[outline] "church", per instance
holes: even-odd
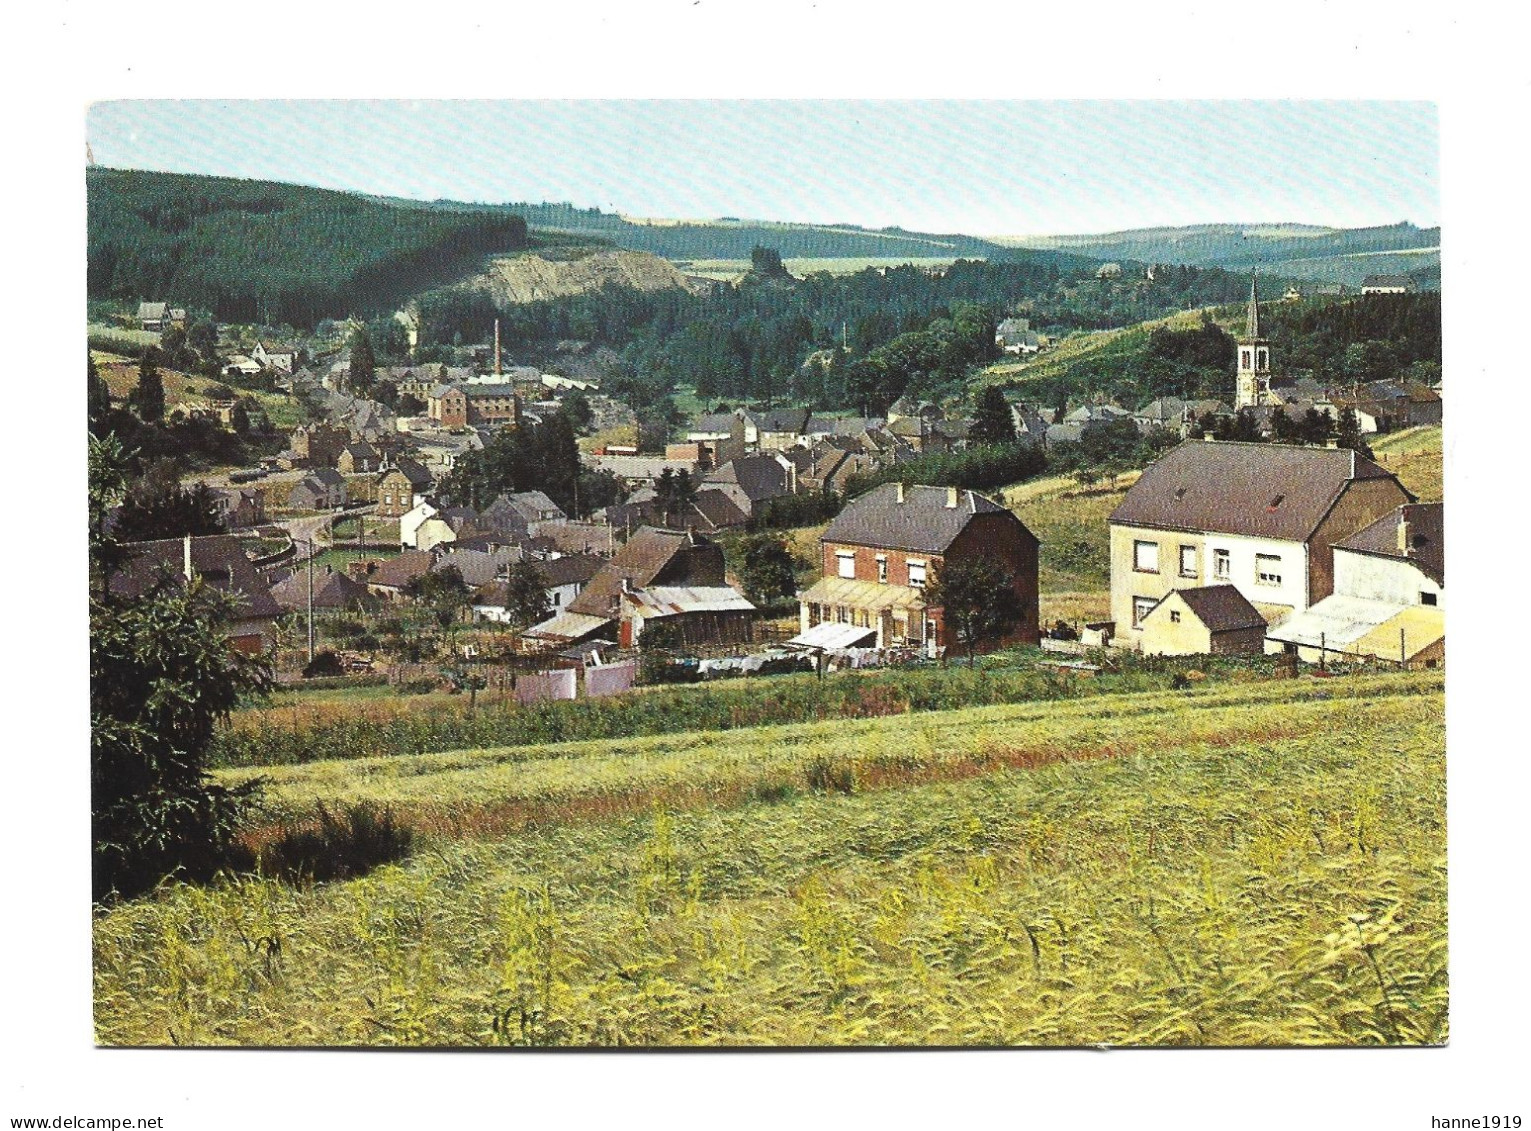
[[[1237,367],[1235,408],[1240,409],[1283,404],[1281,398],[1272,392],[1271,348],[1269,340],[1264,337],[1261,330],[1256,279],[1252,277],[1245,334],[1237,343]]]

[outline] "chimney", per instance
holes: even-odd
[[[905,485],[902,480],[896,481],[896,502],[900,504],[904,503],[905,499]]]
[[[954,509],[958,507],[959,503],[959,489],[953,486],[947,488],[946,508],[950,509]]]
[[[500,326],[499,319],[497,317],[494,323],[494,348],[493,371],[497,377],[501,375],[501,359]]]
[[[184,537],[183,548],[183,575],[188,582],[192,581],[194,576],[192,554],[192,536],[188,534]]]
[[[1397,526],[1397,551],[1404,556],[1408,556],[1410,552],[1410,523],[1407,517],[1407,511],[1400,514]]]

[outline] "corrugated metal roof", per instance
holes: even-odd
[[[756,607],[736,590],[726,587],[654,587],[623,594],[624,601],[633,605],[647,618],[702,612],[753,611]]]
[[[568,612],[563,612],[526,630],[524,635],[543,639],[576,641],[612,623],[611,619],[591,616]]]
[[[918,610],[926,607],[922,591],[917,588],[826,576],[801,595],[802,602],[844,606],[877,611],[895,608]]]
[[[875,636],[876,629],[832,622],[823,622],[792,638],[787,643],[801,646],[831,649],[848,648],[862,642],[867,638]]]
[[[1401,612],[1404,607],[1389,602],[1332,594],[1306,610],[1296,613],[1267,633],[1268,638],[1315,648],[1322,646],[1337,650],[1349,650],[1348,645],[1360,640]]]

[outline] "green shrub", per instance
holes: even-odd
[[[324,882],[361,876],[381,865],[401,860],[412,850],[413,829],[396,821],[390,808],[379,808],[367,802],[346,806],[338,816],[320,802],[314,824],[289,830],[259,853],[259,864],[264,874],[298,882]]]

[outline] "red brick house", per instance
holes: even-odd
[[[800,596],[800,633],[796,642],[823,647],[916,647],[931,651],[961,647],[955,629],[944,622],[941,609],[927,604],[925,591],[947,564],[975,560],[996,561],[1012,574],[1020,622],[1010,635],[986,647],[1039,643],[1038,589],[1038,540],[1012,512],[980,494],[951,488],[887,483],[851,501],[821,537],[824,577]]]

